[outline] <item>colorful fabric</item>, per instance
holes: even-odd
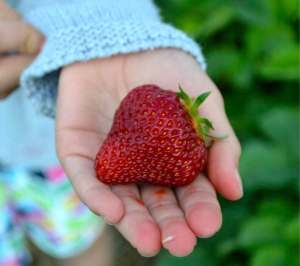
[[[36,112],[31,102],[27,99],[23,90],[17,90],[5,99],[0,101],[0,162],[6,165],[35,169],[45,169],[50,165],[55,165],[59,164],[56,154],[55,147],[55,121],[52,119]]]
[[[37,171],[25,171],[22,169],[10,169],[0,170],[0,211],[1,215],[0,224],[0,266],[18,266],[29,265],[31,257],[26,247],[26,238],[29,238],[36,246],[47,254],[59,258],[63,258],[75,255],[88,248],[99,235],[104,227],[104,221],[92,213],[81,203],[73,190],[71,185],[60,167],[52,167],[43,172]]]

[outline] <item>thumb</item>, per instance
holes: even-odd
[[[0,0],[0,20],[6,20],[21,19],[20,15],[14,10],[8,6],[4,0]]]
[[[42,34],[32,27],[24,22],[21,17],[16,11],[11,8],[2,0],[0,0],[0,37],[1,35],[0,44],[0,52],[18,52],[28,54],[35,54],[39,52],[43,43],[43,38]]]
[[[39,53],[44,43],[44,36],[34,28],[32,26],[25,24],[24,25],[24,34],[23,39],[20,40],[20,47],[19,52],[28,54],[32,54]]]
[[[0,44],[0,52],[18,52],[26,54],[35,54],[39,52],[43,44],[44,40],[44,36],[31,26],[19,20],[12,20],[14,21],[8,20],[9,21],[0,21],[0,37],[1,35]]]

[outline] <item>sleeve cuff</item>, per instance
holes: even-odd
[[[112,56],[118,54],[132,53],[145,50],[160,48],[177,48],[193,55],[204,70],[206,66],[204,58],[198,45],[185,34],[169,25],[161,23],[157,10],[150,0],[118,0],[113,4],[108,0],[97,1],[91,0],[79,3],[65,4],[60,5],[56,4],[46,7],[33,8],[27,13],[25,7],[23,11],[27,20],[42,31],[46,35],[47,40],[42,51],[35,61],[24,71],[21,80],[21,87],[25,89],[39,111],[49,116],[55,116],[55,107],[59,72],[60,68],[71,63]]]

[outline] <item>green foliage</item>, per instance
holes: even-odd
[[[214,266],[215,262],[214,258],[205,253],[205,251],[200,248],[200,246],[198,246],[190,256],[178,258],[178,257],[171,256],[165,251],[162,252],[160,256],[159,266],[183,266],[181,265],[188,266],[199,266],[197,265]]]
[[[243,150],[240,167],[245,187],[245,198],[237,203],[222,201],[224,220],[222,230],[211,239],[199,240],[199,244],[193,253],[185,258],[175,258],[162,251],[159,266],[183,265],[188,266],[289,266],[298,265],[299,257],[299,230],[298,197],[299,155],[299,48],[298,33],[299,13],[298,0],[234,0],[230,1],[214,0],[156,0],[166,21],[185,31],[201,44],[208,63],[208,73],[220,88],[224,96],[228,115],[242,144]]]
[[[268,265],[273,266],[297,266],[298,264],[297,259],[296,261],[293,257],[291,258],[289,251],[282,245],[279,244],[275,245],[265,246],[258,250],[255,254],[251,259],[250,265],[253,266],[264,266]]]
[[[296,176],[291,176],[291,171],[289,163],[288,158],[285,157],[284,149],[281,147],[259,141],[252,141],[244,145],[244,152],[242,156],[241,163],[241,172],[243,177],[249,177],[244,179],[245,186],[247,190],[255,190],[264,188],[267,189],[277,189],[289,184],[291,180]]]

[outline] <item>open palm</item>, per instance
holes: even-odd
[[[178,50],[168,49],[161,49],[152,51],[127,55],[119,55],[115,57],[74,64],[63,69],[60,80],[57,113],[57,148],[59,157],[64,168],[71,180],[82,201],[94,212],[104,217],[107,222],[113,223],[128,241],[144,256],[153,256],[163,247],[169,250],[172,255],[183,256],[189,254],[193,249],[196,243],[196,237],[208,237],[215,233],[221,226],[221,210],[216,195],[216,191],[223,195],[226,199],[234,200],[242,197],[242,190],[238,170],[238,163],[240,152],[240,146],[230,126],[225,114],[222,97],[214,84],[200,68],[192,57]],[[115,111],[121,101],[132,88],[145,84],[156,84],[165,89],[176,90],[180,83],[190,95],[196,96],[203,92],[208,90],[212,92],[200,110],[201,114],[212,120],[217,133],[228,134],[227,138],[214,143],[209,152],[208,177],[201,175],[191,184],[177,189],[166,188],[150,185],[122,185],[108,186],[98,181],[95,176],[94,167],[94,159],[101,144],[110,129]]]

